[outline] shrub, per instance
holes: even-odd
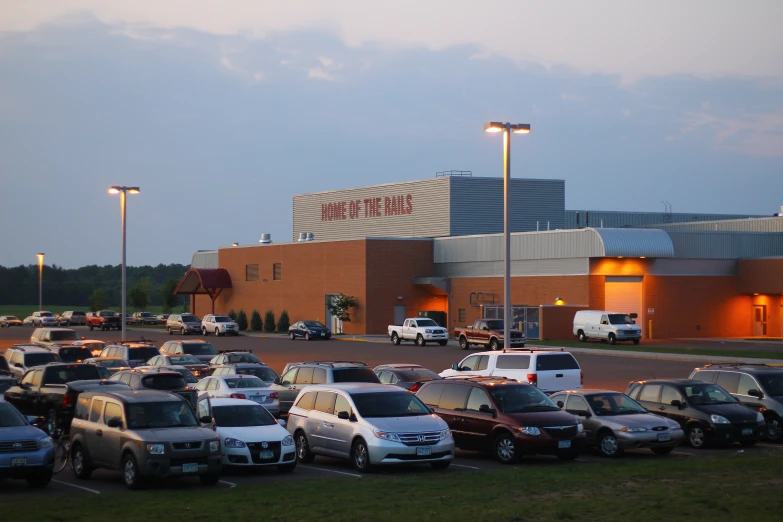
[[[251,330],[256,331],[262,331],[263,324],[259,313],[257,310],[253,310],[251,318],[250,325]]]
[[[243,309],[240,309],[236,316],[236,322],[238,326],[239,331],[244,331],[248,329],[248,324],[247,317]]]
[[[263,325],[264,331],[269,332],[275,332],[275,317],[273,311],[267,310],[265,314]]]
[[[290,321],[289,316],[286,310],[283,310],[278,320],[277,325],[277,331],[281,333],[287,332],[290,326]]]
[[[232,309],[227,314],[228,316],[231,320],[236,322],[237,316],[236,310]]]

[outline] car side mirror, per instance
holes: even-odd
[[[495,409],[486,404],[483,404],[479,406],[479,412],[489,414],[495,415],[496,411]]]
[[[287,381],[282,381],[282,383],[279,383],[283,386],[290,386],[292,384],[291,382],[286,380]]]
[[[108,420],[107,425],[110,428],[121,428],[122,426],[122,421],[121,419],[117,417],[113,417]]]
[[[87,338],[85,336],[81,336],[80,338],[81,340],[85,340]]]
[[[562,409],[564,406],[564,402],[562,401],[557,401],[556,405],[560,408]]]
[[[23,368],[23,367],[22,363],[17,362],[13,364],[15,365],[14,366],[18,368]]]
[[[37,427],[38,423],[38,418],[34,416],[25,416],[26,420],[30,425],[35,426]]]
[[[208,416],[203,416],[199,418],[199,422],[203,424],[208,424],[212,422],[212,417]]]
[[[457,362],[452,365],[452,369],[458,371],[460,371],[460,369]]]
[[[277,379],[273,379],[275,380],[273,381],[275,385],[281,385],[281,382],[279,378],[275,378]]]
[[[350,419],[350,415],[349,412],[345,411],[340,411],[337,416],[339,419],[344,420],[348,420]]]
[[[764,394],[760,391],[756,389],[751,389],[748,391],[748,395],[751,396],[756,397],[760,399],[764,398]]]

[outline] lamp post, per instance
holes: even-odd
[[[111,186],[108,191],[111,194],[120,194],[121,206],[122,246],[121,284],[121,321],[122,341],[126,341],[126,298],[127,294],[126,283],[126,197],[128,193],[133,194],[137,194],[140,192],[138,187],[115,186]]]
[[[42,302],[42,274],[44,262],[44,258],[45,254],[43,253],[37,253],[37,258],[39,266],[39,311],[43,311]]]
[[[510,133],[526,134],[530,132],[530,124],[514,124],[506,122],[489,122],[484,125],[485,132],[492,133],[503,132],[504,178],[504,246],[503,250],[504,264],[504,330],[503,334],[504,348],[511,346],[511,298],[510,269],[510,250],[509,201],[511,152],[510,148]]]

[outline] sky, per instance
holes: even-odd
[[[482,131],[485,120],[531,123],[532,134],[514,138],[512,177],[565,179],[567,209],[662,211],[666,199],[674,212],[773,214],[783,201],[783,2],[706,0],[639,2],[597,0],[559,2],[431,0],[300,2],[163,0],[0,0],[0,265],[33,264],[37,252],[46,252],[46,262],[66,267],[120,263],[120,200],[106,193],[109,185],[140,185],[141,194],[128,196],[127,264],[189,263],[194,250],[257,242],[261,233],[271,233],[275,242],[290,241],[294,194],[429,178],[444,170],[471,170],[474,176],[502,176],[501,140]]]

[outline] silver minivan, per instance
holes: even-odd
[[[425,462],[437,469],[446,469],[454,458],[455,443],[447,424],[413,394],[396,386],[367,383],[343,383],[339,384],[307,386],[301,391],[290,411],[287,429],[294,437],[298,460],[304,463],[310,462],[318,455],[349,459],[357,471],[366,472],[379,465]]]

